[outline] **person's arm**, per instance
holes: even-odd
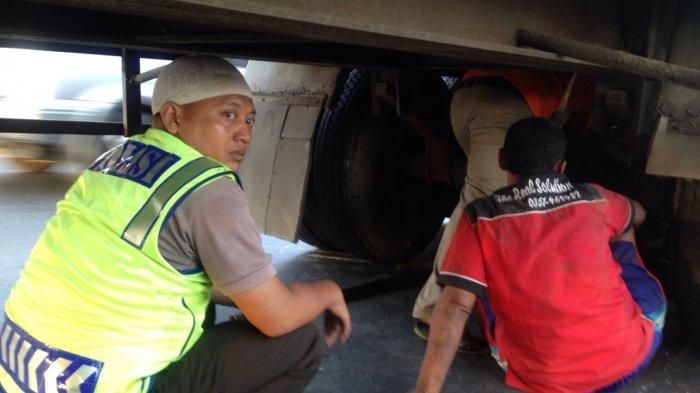
[[[483,256],[476,226],[469,221],[468,214],[463,214],[459,221],[443,264],[438,274],[437,283],[442,286],[443,290],[431,317],[430,330],[428,344],[414,392],[436,392],[440,391],[463,334],[465,325],[470,316],[477,297],[485,293],[487,286]]]
[[[640,203],[633,199],[612,191],[608,190],[601,186],[596,184],[591,184],[592,188],[599,193],[605,202],[603,206],[608,225],[612,232],[612,238],[617,237],[629,231],[639,227],[646,220],[646,211]]]
[[[612,241],[625,241],[637,244],[636,243],[635,236],[635,230],[645,221],[646,215],[646,211],[642,205],[638,202],[630,198],[628,198],[632,211],[631,225],[629,225],[626,231],[617,236],[612,238]]]
[[[638,228],[646,219],[646,211],[640,203],[633,199],[629,198],[629,201],[632,208],[633,220],[632,224],[634,228]]]
[[[346,339],[350,332],[350,317],[340,289],[335,283],[325,280],[307,284],[295,284],[285,285],[277,276],[269,256],[263,250],[261,240],[250,212],[248,202],[241,188],[229,179],[222,178],[202,187],[191,194],[172,216],[160,240],[159,248],[174,259],[189,261],[184,270],[196,270],[198,260],[212,282],[211,299],[214,303],[238,307],[249,321],[266,335],[277,336],[290,332],[310,322],[326,311],[326,327],[327,343],[332,345],[338,338]]]
[[[474,294],[461,288],[450,286],[445,286],[439,299],[431,319],[431,326],[428,344],[414,392],[426,393],[439,392],[441,389],[448,371],[454,358],[459,342],[463,334],[465,325],[471,314],[476,298]]]
[[[342,293],[338,285],[329,280],[322,280],[310,283],[295,283],[286,285],[276,276],[261,285],[241,293],[231,296],[231,299],[243,313],[247,320],[267,336],[274,337],[286,334],[312,321],[324,312],[328,312],[326,323],[327,346],[332,346],[339,337],[344,342],[349,337],[351,330],[350,316]]]
[[[212,303],[220,305],[236,307],[236,305],[231,298],[224,294],[220,289],[216,287],[212,287],[210,291],[211,293],[211,301]]]

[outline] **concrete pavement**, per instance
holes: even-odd
[[[273,255],[273,260],[284,280],[308,280],[327,277],[337,280],[344,288],[367,289],[353,301],[350,305],[354,326],[353,336],[347,344],[334,347],[326,353],[324,362],[307,392],[405,392],[411,387],[419,369],[425,344],[412,333],[413,321],[410,315],[413,301],[430,269],[414,264],[408,267],[382,267],[339,254],[321,252],[307,245],[298,245],[265,236],[263,240],[266,251]],[[4,250],[0,255],[0,302],[4,303],[36,239],[55,209],[55,205],[79,173],[74,166],[60,165],[45,173],[23,173],[7,162],[0,160],[0,233]],[[685,346],[671,310],[666,340],[649,369],[625,391],[631,392],[700,392],[700,352]],[[468,356],[459,354],[448,377],[444,392],[510,392],[503,384],[503,374],[490,356]],[[375,286],[365,285],[373,281],[393,277],[403,277],[393,285],[391,280]],[[430,265],[430,254],[422,261],[425,266]]]

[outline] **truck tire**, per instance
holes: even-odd
[[[313,176],[310,176],[308,180],[306,197],[304,203],[304,209],[302,221],[299,230],[299,238],[306,243],[314,246],[321,250],[338,251],[342,248],[334,241],[331,233],[320,216],[316,201]]]
[[[321,221],[335,243],[343,250],[379,262],[392,262],[405,260],[418,254],[428,245],[438,231],[445,216],[444,189],[408,175],[406,161],[411,155],[421,154],[425,148],[421,138],[394,114],[373,115],[368,72],[364,70],[353,70],[345,82],[342,92],[331,108],[325,112],[314,139],[312,173],[315,199]]]
[[[676,245],[675,250],[676,302],[679,313],[686,327],[691,343],[700,347],[700,181],[694,180],[677,179],[674,204],[677,227]]]

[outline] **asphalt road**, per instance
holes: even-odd
[[[328,350],[318,374],[308,388],[307,392],[405,392],[413,385],[424,352],[424,342],[412,333],[413,322],[410,313],[414,300],[429,269],[417,265],[429,266],[430,253],[409,267],[378,267],[367,262],[338,254],[320,252],[307,245],[290,243],[264,236],[263,243],[267,252],[273,255],[273,260],[283,278],[287,281],[330,277],[340,282],[352,299],[350,306],[355,330],[349,342]],[[24,173],[0,158],[0,232],[3,251],[0,255],[0,303],[4,303],[34,243],[48,219],[55,212],[55,205],[79,173],[75,166],[59,165],[45,173]],[[691,349],[684,344],[681,331],[671,311],[666,340],[649,369],[625,391],[632,392],[700,392],[700,350]],[[459,354],[453,364],[444,392],[510,392],[502,383],[503,374],[490,356],[469,356]]]

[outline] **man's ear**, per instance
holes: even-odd
[[[168,101],[162,105],[160,111],[160,117],[165,130],[173,134],[177,134],[180,130],[180,121],[182,117],[183,107],[171,101]]]
[[[566,168],[567,162],[566,160],[560,160],[556,162],[553,169],[554,169],[555,173],[560,174],[564,174]]]
[[[501,170],[507,171],[507,168],[505,162],[505,152],[503,148],[501,148],[499,149],[498,158],[499,166]]]

